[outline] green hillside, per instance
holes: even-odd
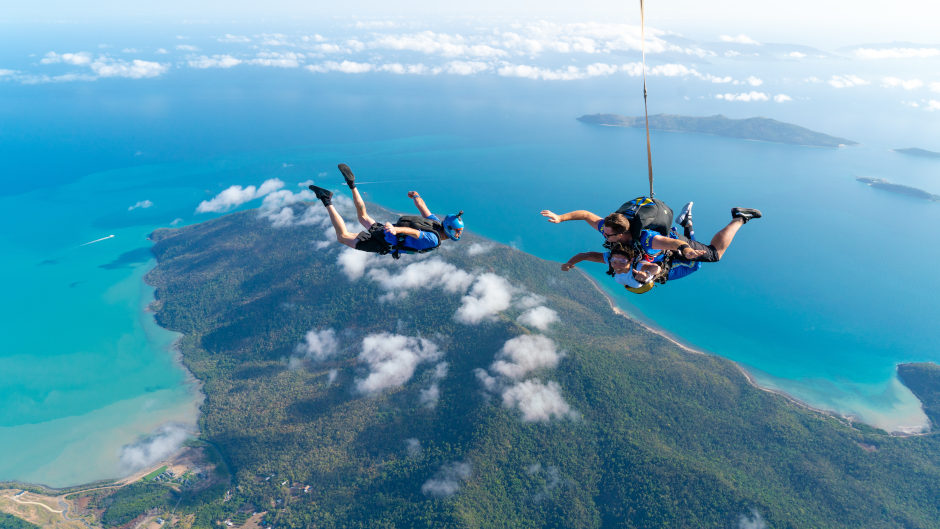
[[[351,281],[338,261],[342,246],[335,242],[318,250],[325,227],[296,226],[276,228],[250,210],[185,228],[154,232],[157,266],[147,278],[156,288],[156,317],[161,325],[180,332],[184,364],[205,384],[201,437],[218,448],[233,476],[227,493],[176,507],[196,514],[194,527],[210,527],[240,512],[267,511],[265,523],[273,527],[428,528],[464,527],[653,528],[765,527],[780,528],[940,528],[940,440],[933,435],[903,438],[806,410],[784,398],[752,387],[734,364],[720,358],[690,353],[611,311],[607,300],[584,275],[471,235],[432,254],[380,260],[382,272]],[[368,363],[364,338],[381,334],[376,349],[410,338],[414,373],[407,381],[373,394],[361,391],[382,369]],[[516,380],[502,374],[494,362],[507,340],[526,335],[547,337],[561,355],[556,366],[544,361]],[[510,306],[479,323],[458,322],[454,315],[483,294],[482,282],[502,276],[512,287]],[[459,289],[387,290],[381,281],[404,271],[430,281],[443,266],[440,259],[471,275]],[[536,305],[555,311],[560,319],[543,332],[520,316]],[[332,332],[330,340],[306,341],[307,331]],[[544,354],[546,338],[532,338],[528,342]],[[525,401],[524,390],[535,390],[537,398]],[[489,297],[474,307],[500,304]]]

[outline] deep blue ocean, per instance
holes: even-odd
[[[232,185],[257,185],[276,176],[291,189],[308,179],[347,194],[335,164],[347,162],[363,182],[366,198],[396,210],[411,210],[408,190],[419,190],[435,213],[465,210],[467,229],[558,263],[577,252],[599,249],[602,240],[582,222],[549,225],[538,212],[587,209],[603,215],[647,191],[645,135],[642,130],[588,126],[575,120],[584,113],[605,112],[642,115],[642,100],[617,77],[554,84],[503,78],[398,77],[386,74],[326,74],[248,69],[176,72],[156,79],[29,85],[0,83],[0,248],[0,270],[7,279],[0,314],[0,453],[0,477],[63,485],[121,474],[120,450],[167,422],[194,423],[196,388],[173,360],[173,335],[155,326],[146,308],[153,295],[141,278],[153,265],[146,236],[155,228],[204,221],[213,215],[195,213],[196,205]],[[854,181],[857,176],[884,178],[940,194],[940,162],[903,156],[890,149],[911,146],[930,148],[940,143],[898,123],[897,131],[861,129],[859,115],[824,118],[824,102],[818,113],[795,113],[792,122],[863,142],[859,146],[837,149],[810,148],[697,135],[652,132],[656,195],[677,210],[692,199],[697,238],[707,240],[730,220],[731,206],[760,207],[765,217],[744,226],[721,262],[641,296],[629,295],[604,276],[602,266],[583,265],[626,310],[691,346],[739,362],[764,386],[780,389],[812,405],[846,414],[891,430],[922,427],[925,419],[918,402],[895,378],[897,362],[939,361],[940,282],[932,267],[940,258],[940,204],[880,191]],[[656,95],[664,112],[696,114],[696,103],[671,92]]]

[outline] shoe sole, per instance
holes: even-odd
[[[355,177],[348,165],[344,164],[339,164],[338,168],[344,177],[345,181],[346,181],[347,185],[354,183]]]
[[[313,185],[309,185],[308,188],[313,191],[316,197],[317,198],[322,200],[324,198],[331,199],[333,193],[330,191]]]
[[[690,202],[685,205],[676,218],[675,223],[683,227],[685,222],[691,219],[691,210],[694,202]]]

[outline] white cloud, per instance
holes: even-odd
[[[421,488],[422,493],[428,496],[439,498],[451,496],[460,490],[461,484],[469,479],[472,472],[472,468],[470,464],[465,462],[456,462],[442,466],[434,477],[425,482]]]
[[[347,247],[338,256],[337,261],[344,273],[351,282],[360,279],[364,274],[367,267],[378,264],[380,258],[378,254],[360,251]]]
[[[741,515],[738,522],[738,529],[767,529],[767,525],[757,510],[752,510],[751,516]]]
[[[575,66],[568,66],[567,68],[555,70],[527,65],[521,65],[505,64],[497,69],[498,75],[506,77],[518,77],[536,80],[572,80],[583,79],[588,76]]]
[[[290,43],[286,35],[278,33],[272,34],[263,34],[259,36],[262,46],[286,46],[290,44]]]
[[[430,73],[435,73],[435,70],[428,67],[422,64],[409,64],[391,63],[389,64],[384,64],[375,68],[378,71],[388,72],[400,75],[410,74],[413,75],[422,75]],[[350,73],[360,73],[358,72],[347,72]]]
[[[940,93],[940,82],[933,82],[931,83],[930,83],[929,87],[932,92],[935,92]]]
[[[455,319],[460,322],[470,324],[476,324],[491,319],[499,312],[509,308],[512,296],[513,288],[503,277],[490,273],[485,273],[477,277],[468,295],[462,297],[462,303],[455,315]]]
[[[246,43],[251,42],[251,38],[245,36],[229,34],[225,34],[224,36],[217,39],[219,42],[232,43]]]
[[[859,48],[854,51],[855,56],[861,59],[922,59],[940,56],[940,49],[923,47],[919,48],[913,48],[908,47],[904,48],[882,48],[878,49],[870,48]]]
[[[519,316],[518,321],[523,324],[537,329],[545,332],[551,324],[559,320],[557,312],[545,306],[537,306],[525,312]]]
[[[494,247],[493,245],[474,242],[466,247],[466,251],[469,256],[474,256],[483,254],[491,251]]]
[[[336,355],[339,350],[339,343],[336,337],[336,332],[332,329],[326,329],[322,330],[311,330],[306,333],[303,343],[297,345],[295,351],[306,359],[316,362],[319,362],[330,358]]]
[[[370,371],[366,378],[356,380],[357,391],[370,394],[376,393],[388,388],[401,386],[412,377],[417,366],[422,363],[437,360],[441,355],[436,345],[429,340],[387,333],[368,335],[363,340],[362,351],[357,358],[369,367]]]
[[[542,421],[548,421],[554,418],[577,417],[577,413],[573,411],[561,395],[560,385],[553,381],[549,381],[546,385],[537,379],[531,379],[516,384],[506,389],[502,395],[503,405],[508,408],[517,408],[522,414],[523,421],[527,422]]]
[[[506,51],[484,44],[470,44],[462,35],[451,35],[429,31],[425,31],[417,33],[402,35],[380,35],[366,45],[370,48],[403,51],[412,51],[432,55],[439,55],[445,57],[465,57],[488,58],[501,57],[507,55]]]
[[[924,82],[919,79],[910,79],[906,80],[895,77],[886,77],[882,79],[882,86],[888,88],[899,87],[908,90],[912,90],[921,88],[924,86]]]
[[[658,65],[648,70],[649,75],[654,76],[677,77],[694,76],[701,77],[700,73],[693,69],[681,64],[670,63],[668,64]]]
[[[128,207],[128,211],[131,211],[135,209],[141,208],[145,209],[153,206],[153,202],[149,200],[142,200],[144,201],[139,201],[132,206]]]
[[[61,63],[79,66],[86,66],[91,64],[92,56],[89,52],[68,53],[58,54],[55,52],[48,52],[40,61],[41,64],[52,64]]]
[[[75,66],[89,67],[97,77],[121,77],[137,79],[155,77],[163,74],[169,69],[169,65],[161,63],[136,59],[129,61],[119,60],[103,55],[93,58],[91,54],[87,52],[56,54],[56,52],[49,52],[40,60],[40,64],[56,64],[60,63]],[[93,80],[93,78],[86,75],[69,74],[55,77],[40,77],[32,79],[32,82],[46,82],[84,80]]]
[[[486,71],[491,69],[490,65],[486,63],[478,61],[450,61],[443,66],[443,71],[449,74],[458,75],[472,75]]]
[[[927,103],[926,108],[927,110],[932,111],[940,110],[940,101],[936,100],[929,100]]]
[[[316,73],[340,72],[343,73],[366,73],[375,69],[373,65],[369,63],[356,62],[345,60],[341,62],[328,61],[315,65],[309,65],[305,67],[308,71]]]
[[[506,341],[496,357],[497,359],[490,367],[491,371],[512,379],[518,379],[535,370],[557,366],[561,355],[557,352],[555,342],[543,335],[521,335]]]
[[[702,77],[703,80],[709,81],[713,83],[720,84],[724,84],[731,83],[735,80],[729,76],[719,77],[709,74],[704,74]]]
[[[225,55],[201,56],[188,61],[188,65],[193,68],[205,69],[210,68],[229,68],[241,64],[243,61],[230,55]]]
[[[766,101],[769,99],[768,95],[762,92],[750,91],[752,92],[732,94],[734,93],[718,94],[715,97],[720,100],[731,101],[751,102],[758,101]]]
[[[11,76],[17,73],[15,70],[4,69],[0,69],[0,77],[9,76]]]
[[[788,57],[797,59],[801,59],[807,57],[807,55],[801,52],[797,51],[794,51],[787,54]]]
[[[753,76],[749,76],[746,80],[746,83],[750,85],[751,86],[755,87],[759,86],[763,84],[763,80]]]
[[[308,226],[323,225],[330,224],[329,216],[325,208],[317,207],[317,205],[309,205],[300,216],[294,219],[295,225]],[[330,245],[329,241],[318,241],[318,244]],[[331,232],[330,237],[332,238],[333,233]],[[322,249],[323,245],[319,248]]]
[[[451,293],[456,293],[465,291],[473,281],[473,277],[468,273],[438,258],[433,258],[428,260],[414,263],[407,265],[396,274],[391,273],[388,269],[382,268],[374,269],[369,272],[369,279],[378,283],[380,287],[389,292],[412,290],[420,288],[440,288]]]
[[[305,200],[312,200],[316,197],[310,190],[303,190],[297,193],[282,189],[266,194],[259,209],[259,216],[267,219],[271,222],[273,227],[284,227],[296,225],[312,225],[324,223],[328,219],[326,209],[314,206],[305,208],[300,218],[296,218],[292,206]]]
[[[440,396],[440,389],[438,383],[432,383],[430,387],[421,390],[419,394],[419,403],[428,408],[433,408],[436,406]]]
[[[409,438],[405,440],[406,449],[408,456],[413,458],[419,456],[421,453],[421,445],[420,441],[416,438]]]
[[[122,468],[126,471],[133,471],[142,469],[166,459],[182,446],[183,442],[192,435],[190,429],[180,424],[170,423],[159,427],[156,431],[146,438],[133,444],[126,445],[121,448],[120,461]]]
[[[202,213],[209,212],[223,212],[250,201],[261,197],[284,186],[284,183],[280,180],[275,178],[267,180],[258,188],[252,185],[250,185],[244,188],[239,185],[233,185],[223,191],[210,200],[201,202],[196,208],[196,212]]]
[[[867,85],[871,83],[855,75],[848,75],[840,76],[834,75],[827,83],[835,88],[844,88]]]
[[[195,46],[186,44],[176,45],[176,49],[180,51],[188,51],[192,52],[199,51],[199,48]]]
[[[305,58],[303,54],[292,52],[268,52],[266,51],[257,53],[256,58],[246,61],[249,64],[268,67],[291,68],[298,68]]]
[[[116,60],[106,57],[100,57],[90,64],[94,73],[101,77],[121,77],[134,79],[149,78],[161,75],[169,70],[169,65],[161,63],[136,59],[129,62],[125,61]]]
[[[742,44],[755,45],[759,45],[760,43],[747,36],[748,35],[740,34],[736,36],[722,35],[718,38],[723,42]]]
[[[773,100],[778,103],[782,103],[792,101],[791,97],[785,94],[778,94],[774,96]]]

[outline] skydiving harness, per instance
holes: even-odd
[[[667,237],[672,223],[673,212],[671,208],[659,199],[648,197],[638,197],[623,204],[616,212],[625,216],[631,222],[629,231],[632,237],[632,242],[627,244],[607,241],[603,242],[604,247],[612,250],[619,246],[623,250],[631,249],[635,253],[640,255],[644,253],[640,244],[640,238],[642,230],[650,230],[655,231]]]
[[[393,225],[397,227],[405,227],[415,229],[421,231],[434,233],[437,237],[438,242],[435,246],[419,250],[410,247],[405,244],[408,235],[400,234],[396,235],[396,245],[389,245],[388,249],[379,253],[382,255],[390,253],[394,259],[399,259],[402,252],[408,254],[425,253],[433,250],[441,245],[441,237],[440,233],[444,232],[443,226],[440,222],[413,215],[401,216]]]

